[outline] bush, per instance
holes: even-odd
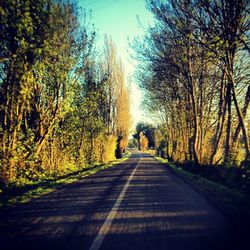
[[[237,167],[230,165],[230,167],[227,166],[229,165],[217,165],[219,166],[203,165],[197,166],[191,161],[187,161],[189,162],[181,163],[177,163],[175,164],[176,166],[194,174],[196,174],[208,179],[222,184],[233,188],[242,189],[250,193],[250,172],[247,168],[243,167]]]

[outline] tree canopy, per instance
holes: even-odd
[[[169,158],[179,161],[192,161],[196,164],[208,164],[215,165],[219,163],[240,165],[244,161],[249,162],[249,126],[250,122],[249,109],[250,92],[249,77],[249,27],[250,23],[249,16],[249,1],[243,0],[238,1],[217,0],[207,1],[171,0],[167,1],[159,0],[151,0],[146,2],[148,9],[154,14],[155,24],[148,29],[144,37],[136,39],[132,45],[137,53],[136,58],[139,63],[137,73],[138,82],[145,93],[145,102],[150,112],[160,112],[164,120],[160,125],[161,129],[158,134],[161,138]]]
[[[0,2],[0,148],[0,181],[2,186],[11,184],[20,185],[52,176],[62,175],[74,171],[99,163],[104,163],[114,159],[117,148],[122,152],[126,148],[128,141],[128,133],[131,123],[129,103],[130,99],[122,64],[116,53],[115,45],[110,37],[106,37],[104,46],[102,50],[96,48],[96,32],[90,24],[91,19],[90,15],[79,9],[74,1],[36,0],[19,1],[15,0],[8,0]]]

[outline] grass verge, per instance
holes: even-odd
[[[122,162],[126,160],[131,156],[131,152],[127,151],[126,152],[121,159],[117,159],[113,161],[106,164],[98,165],[91,168],[81,170],[70,174],[64,177],[64,176],[60,177],[56,179],[48,180],[30,186],[25,188],[20,189],[8,190],[5,192],[0,193],[0,207],[6,207],[13,206],[17,204],[29,202],[32,199],[41,197],[41,196],[52,192],[57,190],[65,185],[73,183],[79,180],[84,177],[95,174],[100,171],[117,165]]]
[[[177,166],[173,163],[169,163],[166,159],[159,157],[154,156],[154,158],[167,166],[171,170],[179,176],[186,182],[192,186],[195,190],[199,192],[207,198],[215,208],[219,210],[233,225],[241,227],[244,231],[244,227],[248,227],[248,224],[250,220],[250,196],[238,190],[233,189],[218,183],[209,180],[196,174],[191,173]]]

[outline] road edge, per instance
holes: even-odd
[[[233,198],[232,192],[230,195],[225,191],[226,190],[230,190],[230,188],[224,186],[213,182],[204,178],[186,171],[177,167],[172,163],[167,162],[167,160],[160,157],[154,156],[150,154],[151,156],[161,164],[163,164],[170,171],[178,177],[187,184],[191,186],[194,190],[204,197],[213,207],[215,209],[229,222],[234,229],[236,234],[238,238],[242,240],[242,246],[244,246],[244,243],[248,236],[247,234],[250,221],[250,204],[249,200],[247,208],[243,206],[247,201],[247,197],[245,194],[243,204],[240,204],[241,199],[234,194]],[[238,206],[234,204],[234,207],[229,207],[230,202],[228,200],[224,200],[227,202],[222,202],[219,196],[223,195],[228,196],[232,195],[230,198],[238,199],[237,203],[239,202]],[[210,183],[213,183],[226,189],[225,190],[224,191],[220,190],[220,194],[214,187],[215,186],[209,187]],[[206,182],[207,186],[201,186]],[[228,197],[225,198],[228,199]]]
[[[6,209],[10,207],[15,207],[16,205],[23,204],[27,203],[35,199],[37,199],[43,196],[57,191],[63,188],[68,185],[73,184],[85,177],[93,175],[99,172],[118,165],[123,162],[127,161],[131,156],[132,155],[130,151],[128,151],[128,153],[124,155],[122,159],[117,159],[106,164],[94,166],[94,167],[85,171],[73,173],[70,177],[63,178],[58,180],[53,180],[45,185],[42,182],[41,185],[37,187],[21,194],[15,194],[5,197],[0,197],[0,210],[2,209]]]

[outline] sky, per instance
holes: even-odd
[[[88,11],[92,10],[92,21],[98,34],[98,39],[102,39],[105,34],[110,35],[116,46],[118,55],[122,60],[125,70],[126,76],[133,75],[137,63],[131,59],[129,51],[131,51],[128,44],[128,38],[131,42],[134,37],[141,36],[143,35],[143,29],[139,26],[137,17],[139,17],[140,21],[143,25],[145,27],[153,23],[153,15],[147,10],[145,0],[78,0],[80,6],[84,8]],[[131,111],[134,125],[140,121],[145,121],[150,122],[150,118],[146,114],[141,107],[142,93],[136,84],[136,80],[132,78],[131,89]]]

